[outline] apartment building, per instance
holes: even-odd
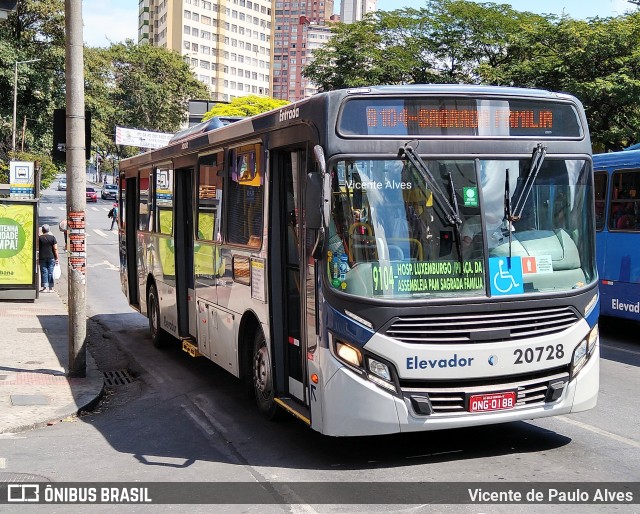
[[[311,50],[307,48],[309,31],[328,25],[334,9],[334,0],[275,0],[275,7],[273,42],[273,59],[272,72],[273,78],[272,97],[280,99],[295,101],[310,96],[310,92],[315,90],[313,84],[302,76],[303,68],[311,57]]]
[[[353,23],[362,20],[364,15],[368,13],[376,10],[376,0],[342,0],[341,3],[340,20],[344,23]]]
[[[251,94],[270,96],[271,64],[272,0],[139,0],[139,43],[145,43],[174,50],[180,53],[191,66],[197,77],[210,88],[213,101],[228,101],[234,98]]]

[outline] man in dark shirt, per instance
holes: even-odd
[[[49,225],[45,224],[41,227],[42,234],[39,237],[39,262],[41,274],[41,292],[50,292],[54,292],[54,281],[53,274],[55,265],[59,262],[57,244],[56,238],[51,234]]]

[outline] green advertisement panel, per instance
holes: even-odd
[[[34,204],[0,203],[0,287],[21,286],[32,286],[34,282],[34,241],[35,237],[34,214]]]
[[[159,238],[158,245],[161,267],[162,265],[162,272],[165,278],[171,277],[175,277],[175,261],[174,244],[172,236],[167,238]],[[173,214],[172,210],[161,209],[159,212],[159,225],[160,233],[163,234],[172,235],[173,220]]]

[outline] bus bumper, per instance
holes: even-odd
[[[590,409],[596,406],[599,383],[599,344],[579,375],[567,384],[565,391],[559,400],[542,406],[497,412],[440,416],[417,416],[410,406],[409,401],[394,395],[370,382],[343,366],[330,355],[328,357],[337,368],[326,383],[322,397],[322,427],[313,426],[328,436],[350,436],[381,435],[393,433],[426,431],[514,422],[571,413]]]

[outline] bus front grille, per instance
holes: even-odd
[[[481,343],[523,339],[556,334],[573,326],[580,319],[571,307],[564,306],[524,310],[516,310],[500,312],[455,313],[443,315],[401,317],[395,318],[391,324],[383,333],[389,337],[411,344],[444,344]]]
[[[484,394],[512,391],[516,391],[516,402],[515,409],[529,408],[543,405],[548,402],[557,400],[558,396],[552,396],[553,392],[560,385],[563,389],[569,379],[569,370],[564,367],[537,373],[507,377],[502,377],[479,381],[441,382],[399,381],[403,396],[407,399],[409,404],[415,404],[412,400],[418,399],[422,404],[429,403],[430,415],[438,416],[457,415],[468,413],[468,407],[467,403],[469,395]],[[428,413],[419,411],[415,414],[422,415]]]

